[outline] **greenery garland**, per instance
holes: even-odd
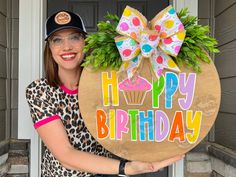
[[[217,44],[217,40],[209,36],[209,27],[207,26],[197,25],[198,18],[194,16],[190,16],[187,8],[184,8],[177,14],[184,26],[186,31],[186,36],[183,43],[180,51],[177,57],[172,57],[179,67],[180,66],[185,65],[193,69],[195,72],[201,72],[199,59],[210,64],[210,60],[207,52],[214,53],[218,53],[219,51],[216,46]],[[119,52],[114,41],[114,38],[119,35],[116,31],[116,28],[119,22],[119,17],[115,15],[108,13],[105,17],[108,21],[102,21],[97,24],[98,32],[89,35],[86,39],[86,44],[84,48],[84,53],[86,53],[86,59],[82,66],[92,66],[92,68],[96,70],[101,69],[105,69],[108,67],[118,70],[122,63]]]

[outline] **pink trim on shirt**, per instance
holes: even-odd
[[[74,90],[71,90],[66,87],[67,86],[61,85],[60,88],[65,92],[69,94],[77,94],[78,92],[78,88]]]
[[[59,115],[55,115],[48,117],[34,124],[34,128],[36,129],[43,125],[48,123],[52,121],[60,118]]]

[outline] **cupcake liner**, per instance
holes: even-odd
[[[147,91],[140,90],[132,91],[124,90],[126,91],[123,91],[124,96],[127,104],[130,105],[142,105]]]

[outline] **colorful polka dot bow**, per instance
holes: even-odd
[[[123,61],[123,65],[121,66],[121,70],[127,70],[128,78],[132,78],[135,74],[143,58],[149,58],[151,65],[156,77],[159,78],[162,73],[164,68],[179,72],[180,71],[178,67],[175,63],[170,56],[177,56],[180,50],[182,44],[185,37],[185,32],[184,27],[182,23],[178,17],[173,7],[169,6],[158,14],[150,21],[149,26],[146,18],[137,10],[127,6],[124,11],[118,25],[116,29],[117,32],[122,35],[115,38],[116,45]]]

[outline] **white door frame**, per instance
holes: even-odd
[[[29,109],[25,97],[25,90],[29,83],[36,79],[42,77],[42,69],[43,47],[43,39],[44,23],[46,15],[46,0],[19,0],[19,75],[18,108],[18,139],[30,139],[30,169],[29,167],[31,177],[39,177],[40,172],[41,152],[41,143],[37,134],[33,127],[31,118],[29,113]]]
[[[35,176],[40,177],[41,147],[41,143],[39,138],[37,134],[32,125],[32,121],[30,117],[29,110],[28,106],[25,99],[25,89],[29,83],[30,83],[34,80],[42,77],[42,66],[43,52],[44,26],[44,22],[46,18],[47,7],[46,6],[46,0],[20,0],[19,3],[19,99],[18,103],[19,107],[18,112],[18,139],[30,139],[31,144],[30,149],[30,176]],[[170,1],[178,12],[182,7],[188,7],[192,15],[198,16],[198,0],[170,0]],[[169,177],[184,177],[184,167],[183,160],[182,160],[169,167]]]

